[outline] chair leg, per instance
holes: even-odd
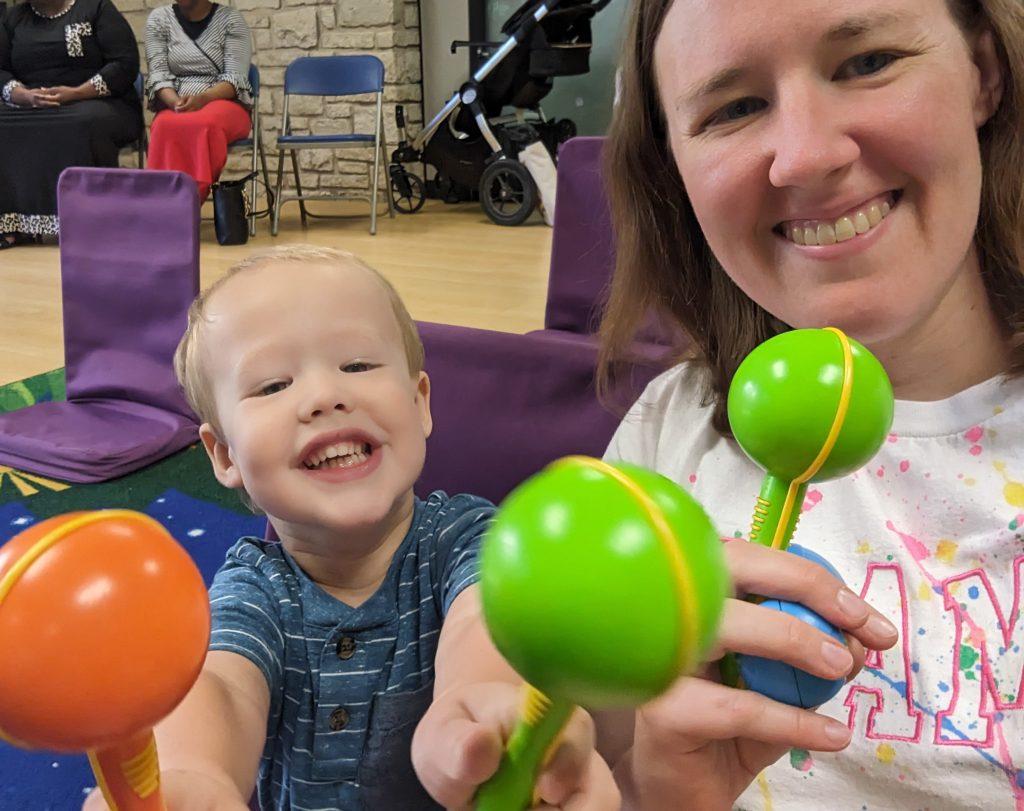
[[[371,219],[370,234],[375,236],[377,223],[377,208],[379,185],[379,175],[381,151],[375,148],[374,153],[374,158],[372,182],[371,205]]]
[[[386,198],[388,208],[389,218],[395,219],[395,210],[391,190],[391,185],[388,160],[387,155],[387,147],[386,142],[382,142],[381,147],[382,165],[384,166],[382,190]]]
[[[278,161],[276,185],[276,190],[272,210],[272,215],[271,232],[272,236],[276,236],[278,232],[280,211],[282,203],[281,201],[283,181],[284,149],[278,149]]]
[[[267,205],[268,213],[272,211],[275,197],[270,181],[265,146],[261,139],[259,149],[259,153],[267,199]]]
[[[251,182],[251,190],[249,202],[249,233],[252,238],[256,235],[256,209],[257,187],[257,177],[256,173],[257,169],[258,136],[254,133],[252,149],[252,161],[251,172],[253,176]]]
[[[290,150],[291,161],[296,187],[300,209],[301,223],[303,228],[307,228],[307,212],[304,201],[302,198],[303,193],[302,190],[298,166],[297,155],[295,150]]]

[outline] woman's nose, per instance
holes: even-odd
[[[854,163],[861,153],[858,143],[852,136],[844,120],[843,110],[835,104],[828,90],[803,89],[779,96],[774,124],[770,129],[772,160],[769,175],[770,183],[777,188],[792,187],[813,187]]]

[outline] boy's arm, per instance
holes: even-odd
[[[518,685],[523,681],[494,647],[484,624],[478,586],[474,584],[465,588],[454,600],[445,618],[440,635],[435,663],[435,700],[451,688],[479,682],[505,682]]]
[[[198,680],[181,704],[155,728],[161,771],[199,773],[236,790],[241,801],[247,802],[253,790],[265,741],[270,702],[270,695],[266,680],[259,668],[243,656],[225,651],[210,651]]]

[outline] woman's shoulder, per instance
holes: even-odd
[[[173,19],[174,14],[172,4],[155,8],[149,13],[147,20],[147,24],[164,23]]]
[[[217,4],[215,11],[215,15],[222,18],[226,21],[236,24],[240,24],[246,28],[250,27],[249,26],[241,12],[234,7],[223,4]]]

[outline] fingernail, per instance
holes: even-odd
[[[847,672],[852,668],[853,662],[852,655],[846,646],[838,644],[834,641],[823,641],[821,646],[822,656],[830,667],[843,673]]]
[[[849,589],[844,587],[839,590],[837,597],[837,601],[841,611],[854,621],[860,621],[869,613],[869,609],[868,605]]]
[[[825,735],[833,742],[840,744],[848,742],[851,736],[851,730],[845,725],[833,719],[826,721],[825,730]]]
[[[898,631],[895,626],[881,615],[876,614],[871,616],[865,625],[865,629],[874,634],[885,637],[894,637],[898,635]]]

